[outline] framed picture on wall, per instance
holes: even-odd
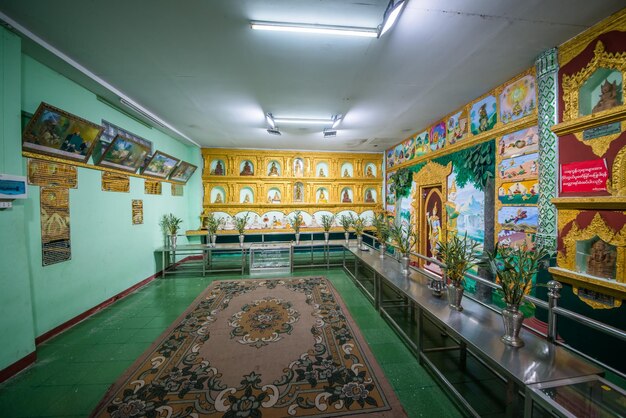
[[[176,166],[180,160],[166,154],[162,152],[157,150],[153,155],[147,164],[142,173],[144,175],[158,178],[165,179],[169,176]]]
[[[184,161],[181,161],[179,165],[173,170],[171,175],[169,179],[177,182],[186,183],[190,178],[193,174],[197,168],[197,166],[191,164]]]
[[[125,138],[141,144],[145,147],[149,147],[149,151],[143,163],[137,168],[142,168],[147,162],[153,151],[152,142],[114,124],[103,119],[102,119],[101,124],[104,129],[100,137],[95,146],[92,154],[94,163],[99,162],[109,146],[117,136],[121,136]]]
[[[117,135],[104,151],[97,163],[97,165],[118,169],[132,173],[135,173],[144,163],[144,159],[150,154],[150,147],[133,139]]]
[[[103,131],[102,127],[79,117],[42,102],[26,127],[23,132],[22,145],[23,150],[74,161],[87,162],[92,152],[93,148]]]

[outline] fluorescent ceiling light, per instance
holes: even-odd
[[[251,21],[250,24],[251,28],[257,30],[275,31],[305,33],[345,36],[350,36],[374,38],[378,37],[378,30],[375,28],[368,28],[345,26],[336,26],[293,23],[260,21]]]
[[[400,14],[406,2],[405,0],[390,0],[390,1],[384,14],[382,26],[379,37],[383,35],[393,26]]]
[[[276,127],[274,119],[272,114],[268,112],[265,116],[267,124],[272,128],[274,128]]]
[[[334,121],[331,119],[317,119],[295,118],[274,118],[274,121],[278,124],[304,124],[327,125],[332,125]]]
[[[327,128],[323,130],[323,137],[326,138],[332,137],[336,137],[337,133],[336,129],[329,129]]]

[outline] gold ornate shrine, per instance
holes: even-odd
[[[250,211],[260,214],[270,211],[279,211],[286,215],[296,210],[301,210],[311,214],[320,210],[336,213],[346,210],[352,210],[359,213],[379,208],[382,197],[381,191],[382,181],[382,154],[368,153],[337,153],[285,151],[215,149],[206,148],[202,150],[204,161],[203,182],[204,194],[203,207],[205,212],[224,212],[230,215],[234,215],[243,211]]]

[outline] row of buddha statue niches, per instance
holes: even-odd
[[[287,197],[283,187],[278,186],[269,188],[260,198],[255,192],[255,188],[248,186],[240,187],[238,193],[235,193],[234,199],[229,199],[225,187],[217,185],[210,188],[210,204],[238,203],[244,204],[263,203],[271,204],[292,203],[306,203],[305,194],[306,196],[305,185],[301,182],[296,182],[293,186],[293,190],[291,195]],[[314,188],[314,202],[319,204],[334,203],[341,203],[345,204],[358,203],[364,203],[366,204],[377,203],[379,198],[377,187],[363,187],[359,197],[352,186],[342,187],[337,195],[333,187],[323,186]]]
[[[209,172],[211,176],[246,176],[289,177],[302,178],[309,177],[326,178],[330,177],[351,178],[357,177],[364,178],[378,178],[378,166],[373,162],[365,162],[362,167],[362,170],[358,171],[352,162],[343,162],[339,168],[339,176],[333,174],[331,164],[327,161],[317,161],[315,164],[307,163],[304,158],[294,158],[291,166],[286,171],[281,162],[277,160],[270,160],[259,168],[253,161],[246,159],[239,161],[233,173],[229,172],[227,168],[227,163],[222,159],[214,159],[210,161]]]

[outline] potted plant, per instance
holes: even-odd
[[[289,219],[291,223],[295,233],[295,239],[296,245],[299,245],[300,241],[300,231],[301,227],[303,224],[303,218],[300,210],[296,211],[295,210],[293,217]]]
[[[177,233],[179,229],[183,219],[177,217],[171,213],[169,214],[163,215],[159,223],[160,226],[164,234],[169,237],[169,243],[172,247],[176,247],[177,239]]]
[[[477,251],[479,244],[475,241],[467,237],[467,233],[461,238],[454,233],[447,242],[438,242],[438,254],[443,262],[446,266],[445,270],[447,279],[451,282],[447,286],[448,301],[451,308],[459,311],[463,310],[461,303],[464,290],[465,279],[465,275],[479,260],[479,255]]]
[[[325,243],[328,244],[329,240],[329,236],[330,230],[332,227],[334,220],[335,217],[332,215],[322,215],[321,220],[322,226],[324,231],[324,235]]]
[[[205,221],[206,225],[209,235],[212,246],[215,247],[216,245],[217,231],[221,229],[224,225],[224,218],[216,218],[213,213],[210,213],[206,216]]]
[[[411,252],[417,241],[418,237],[415,231],[411,229],[411,224],[409,221],[409,229],[405,232],[401,224],[394,224],[389,228],[390,237],[400,254],[400,260],[404,274],[408,275],[410,271],[409,269],[410,261],[409,257]]]
[[[524,301],[524,296],[530,293],[533,278],[539,270],[541,266],[540,260],[548,254],[545,250],[530,251],[524,245],[516,248],[496,245],[493,252],[486,252],[484,263],[495,275],[497,283],[501,285],[501,290],[498,291],[506,305],[502,312],[505,333],[501,339],[505,344],[515,347],[522,347],[524,343],[519,336],[524,316],[519,310],[519,306]]]
[[[375,229],[375,234],[379,243],[380,257],[384,259],[386,248],[386,244],[389,238],[390,234],[390,230],[389,223],[387,217],[383,212],[373,217],[373,225]]]
[[[243,247],[245,230],[245,229],[250,215],[248,211],[246,214],[240,217],[235,216],[234,219],[235,227],[239,233],[239,236],[240,246]]]
[[[355,217],[354,218],[351,214],[351,224],[357,238],[357,249],[361,249],[362,243],[362,236],[364,231],[365,225],[365,220],[359,216]]]
[[[350,232],[350,228],[352,225],[352,217],[345,214],[343,214],[339,219],[340,222],[344,230],[344,234],[346,242],[347,246],[349,242]]]

